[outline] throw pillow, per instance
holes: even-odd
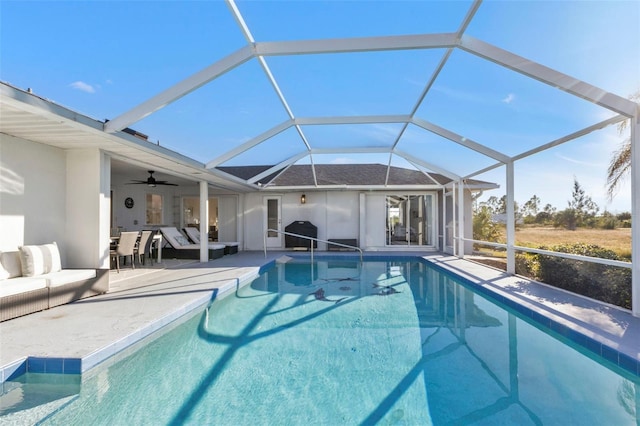
[[[39,246],[31,245],[19,247],[22,270],[22,275],[26,277],[30,277],[44,274],[45,268],[45,264],[43,252]]]
[[[55,241],[51,244],[47,244],[40,246],[43,253],[45,267],[44,268],[44,273],[57,272],[61,271],[61,259],[58,247]]]
[[[19,250],[17,251],[3,252],[1,255],[1,260],[3,267],[9,274],[9,278],[13,278],[22,276],[21,256]]]
[[[0,280],[4,280],[9,278],[10,277],[10,273],[4,267],[1,262],[1,258],[2,254],[0,251]]]

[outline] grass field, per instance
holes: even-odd
[[[622,228],[610,230],[585,228],[572,231],[560,228],[546,227],[522,227],[516,230],[516,245],[531,247],[537,247],[543,245],[555,245],[562,244],[581,243],[600,246],[611,250],[624,257],[630,257],[631,253],[631,228]]]
[[[631,254],[631,228],[622,228],[611,230],[582,228],[572,231],[561,228],[521,226],[516,229],[516,245],[528,247],[550,246],[562,244],[582,243],[586,244],[595,245],[612,250],[622,257],[630,258]],[[506,243],[506,237],[504,231],[500,243]]]

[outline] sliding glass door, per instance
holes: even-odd
[[[387,195],[386,200],[386,244],[395,246],[399,245],[408,246],[435,246],[434,233],[435,227],[434,198],[434,194],[419,194],[417,195]]]

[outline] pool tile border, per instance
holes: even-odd
[[[117,341],[82,358],[30,357],[16,361],[0,368],[0,384],[29,372],[60,374],[82,374],[134,345],[170,323],[174,322],[215,299],[225,295],[242,285],[249,283],[258,275],[275,264],[275,259],[261,266],[257,272],[251,272],[231,280],[207,294],[181,307],[141,329]],[[387,254],[368,253],[363,258],[367,260],[396,261],[406,259],[422,261],[473,288],[483,294],[517,312],[530,321],[552,331],[559,337],[569,340],[587,351],[600,357],[623,370],[636,376],[640,376],[640,361],[611,347],[606,344],[573,329],[509,297],[470,279],[455,273],[445,266],[418,255],[407,255],[391,256]],[[326,254],[317,253],[316,257],[325,260],[341,260],[358,257],[353,254]],[[292,258],[307,258],[310,256],[291,254]]]
[[[95,351],[82,358],[41,357],[30,356],[11,363],[0,368],[0,385],[28,373],[71,374],[77,375],[82,374],[138,343],[155,332],[172,323],[177,321],[217,298],[223,297],[241,286],[249,283],[265,270],[274,265],[276,261],[270,261],[259,268],[257,272],[253,271],[232,279],[202,296],[178,308],[170,313],[121,339]]]
[[[517,301],[510,297],[499,293],[495,290],[484,286],[479,283],[457,274],[446,267],[429,259],[420,258],[425,262],[437,269],[473,288],[483,295],[492,299],[521,314],[524,318],[549,330],[550,330],[558,336],[574,343],[587,351],[600,357],[626,372],[634,375],[640,377],[640,360],[634,358],[602,342],[595,338],[588,336],[561,323],[535,310],[524,305],[521,301]]]

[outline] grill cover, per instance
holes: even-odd
[[[314,238],[317,238],[317,227],[308,221],[295,221],[285,227],[285,232],[298,234]],[[289,248],[292,247],[303,247],[310,248],[311,240],[285,234],[285,247]],[[314,248],[317,248],[317,241],[313,241]]]

